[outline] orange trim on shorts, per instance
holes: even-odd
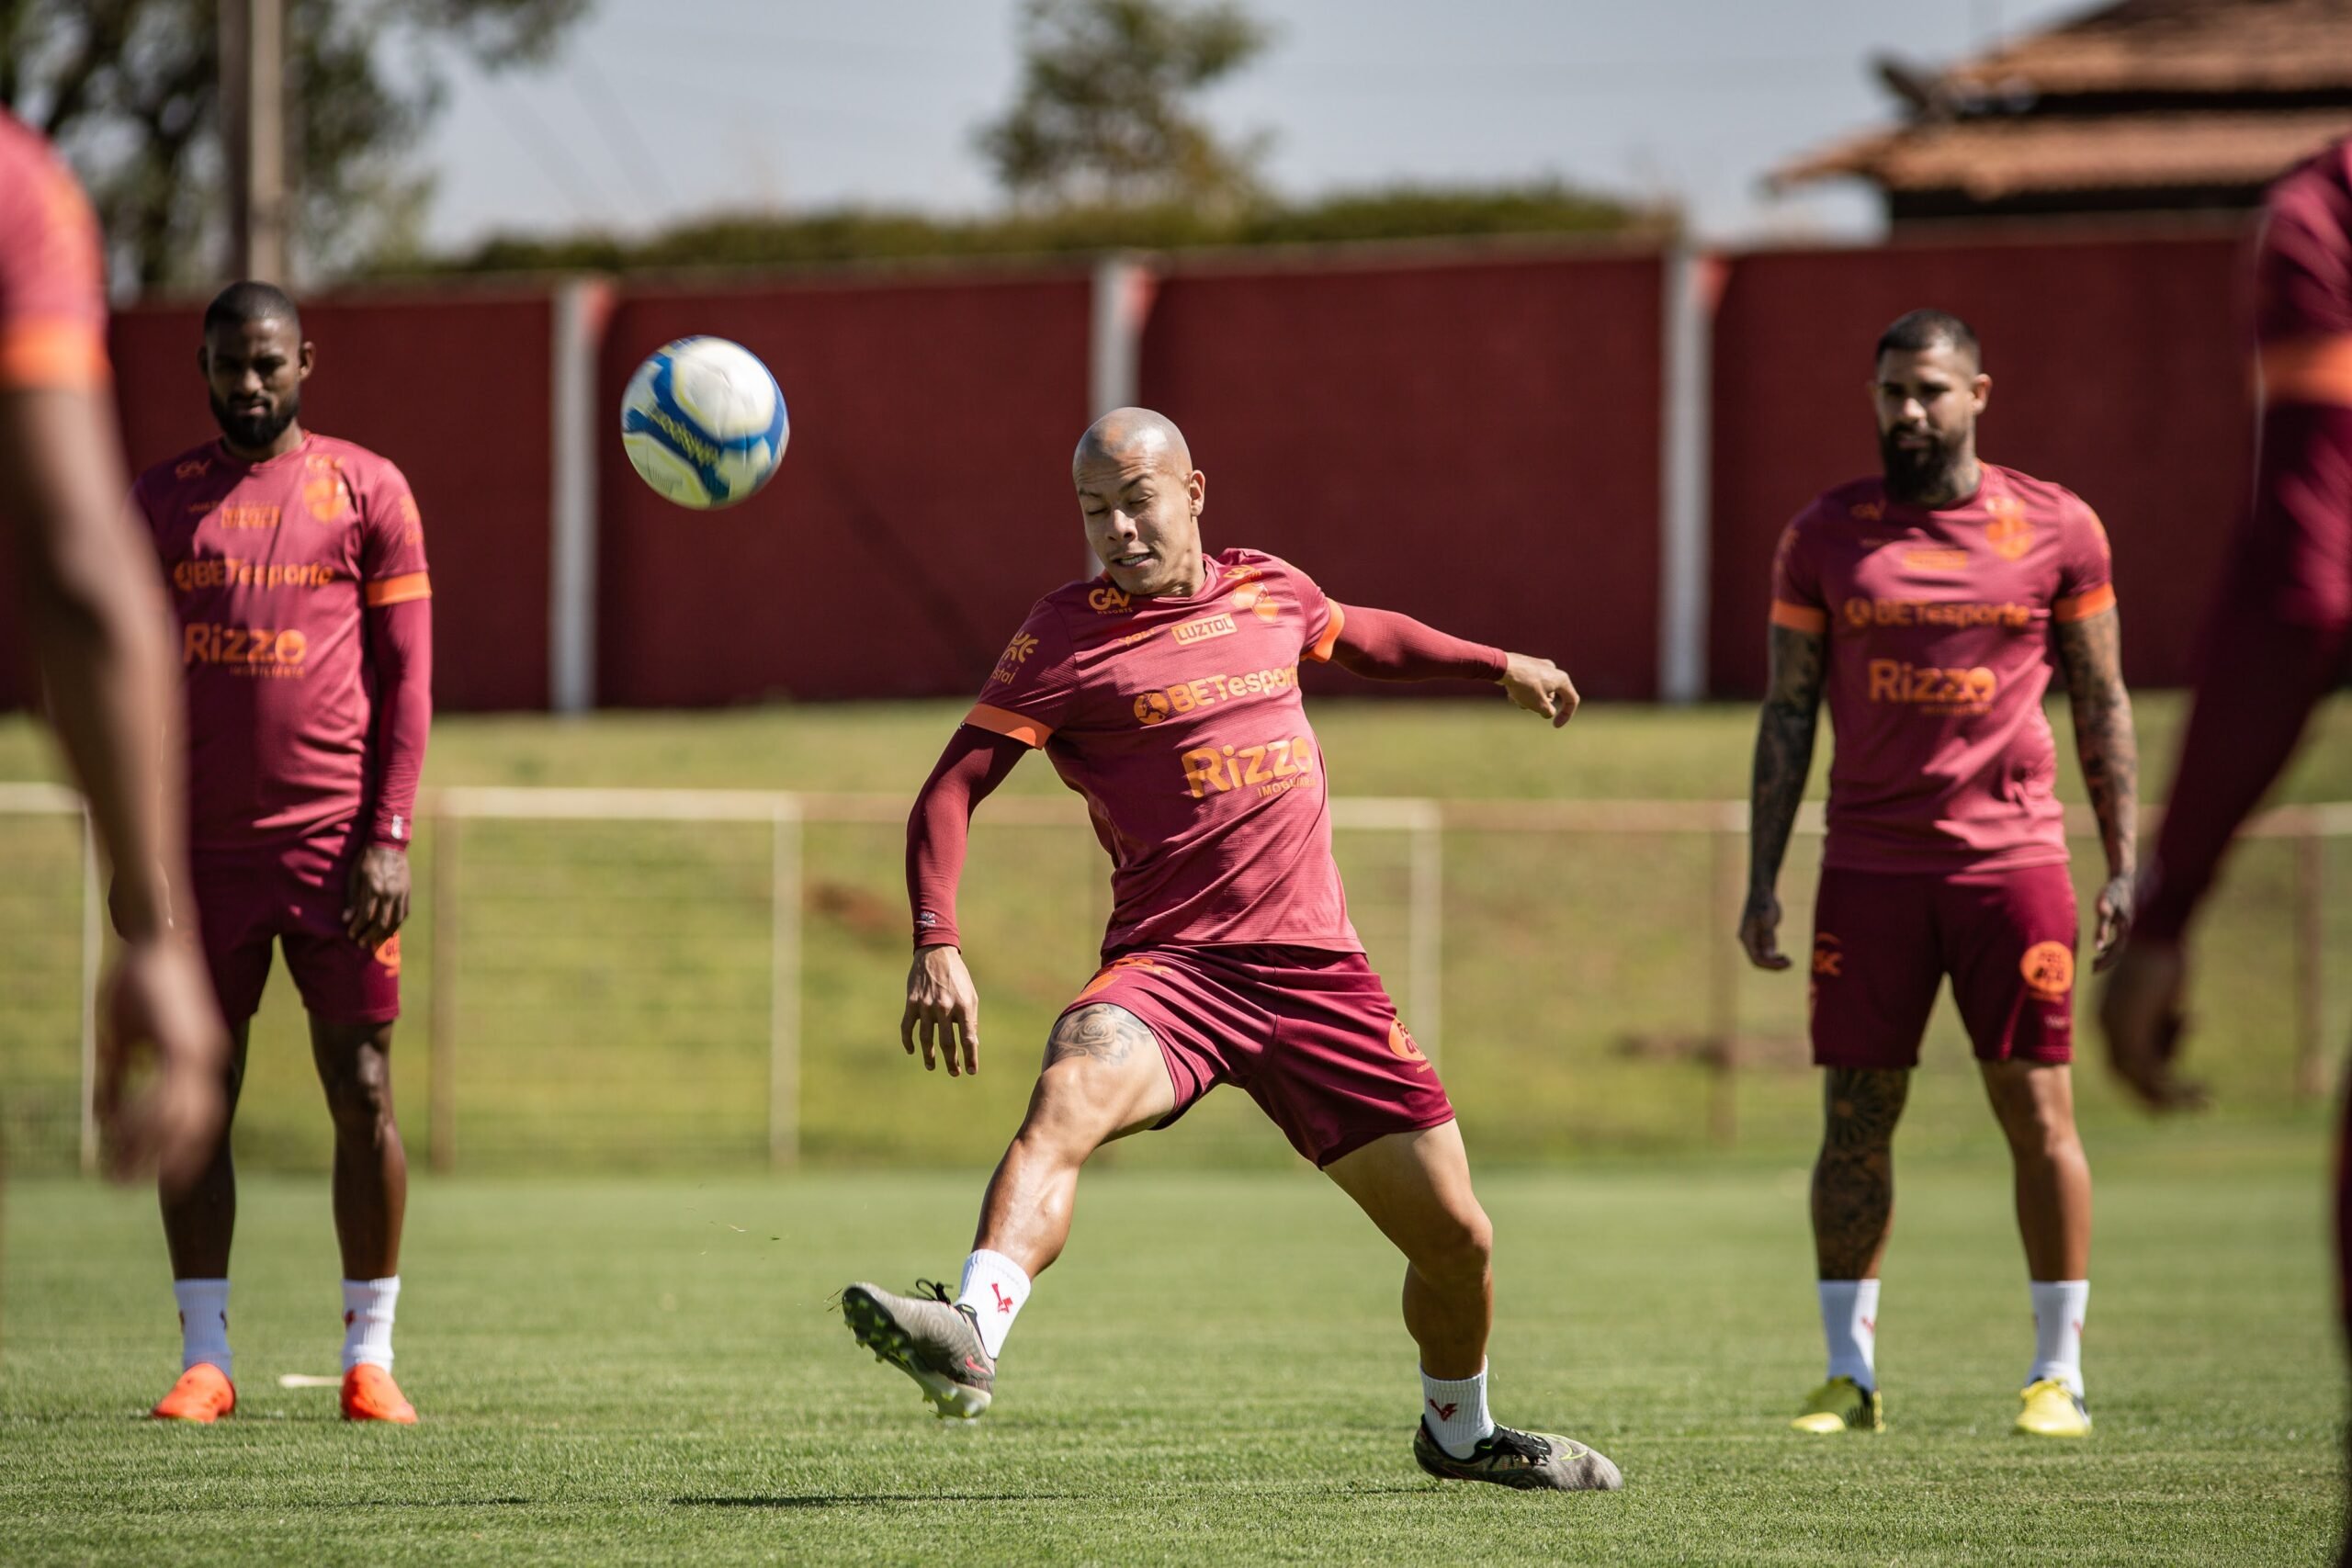
[[[2258,373],[2264,401],[2352,406],[2352,333],[2300,338],[2264,344],[2258,356]]]
[[[1336,601],[1327,601],[1329,617],[1324,633],[1306,650],[1306,656],[1319,661],[1329,661],[1345,623],[1344,607]]]
[[[1771,604],[1770,619],[1771,625],[1810,635],[1822,635],[1827,630],[1828,617],[1824,610],[1776,600]]]
[[[369,581],[364,586],[365,603],[371,607],[380,607],[431,597],[428,573],[419,571]]]
[[[105,387],[112,379],[102,331],[85,320],[68,319],[29,319],[0,333],[0,387],[14,389],[85,389]]]
[[[1033,748],[1042,748],[1054,733],[1053,729],[1020,714],[984,703],[977,703],[964,718],[963,723],[1019,740]]]
[[[2111,582],[2100,585],[2079,595],[2056,601],[2052,609],[2052,622],[2063,624],[2086,620],[2110,609],[2117,604],[2117,593]]]

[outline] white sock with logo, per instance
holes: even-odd
[[[1865,1391],[1875,1390],[1874,1351],[1881,1281],[1875,1278],[1859,1280],[1818,1280],[1819,1305],[1827,1353],[1827,1379],[1850,1378]]]
[[[2078,1398],[2084,1397],[2085,1385],[2081,1369],[2081,1345],[2088,1295],[2088,1280],[2031,1281],[2030,1292],[2036,1325],[2036,1358],[2027,1380],[2029,1383],[2046,1379],[2058,1379]]]
[[[1486,1392],[1487,1370],[1483,1367],[1477,1374],[1468,1379],[1446,1380],[1433,1378],[1424,1371],[1420,1374],[1424,1393],[1423,1421],[1439,1445],[1454,1459],[1468,1459],[1479,1442],[1492,1436],[1497,1427],[1487,1410]]]
[[[965,1264],[956,1304],[972,1308],[985,1351],[992,1360],[1001,1357],[1002,1345],[1015,1318],[1031,1293],[1032,1280],[1014,1261],[1000,1253],[984,1249],[973,1252]]]
[[[183,1371],[199,1363],[210,1363],[232,1379],[232,1359],[227,1336],[226,1316],[230,1281],[224,1278],[175,1280],[173,1288],[177,1305],[183,1337]]]
[[[345,1333],[341,1363],[345,1373],[360,1363],[373,1364],[389,1371],[393,1361],[391,1338],[401,1279],[396,1275],[372,1280],[341,1280]]]

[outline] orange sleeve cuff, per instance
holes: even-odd
[[[2052,609],[2052,621],[2062,624],[2075,622],[2090,618],[2113,607],[2117,603],[2117,594],[2112,583],[2105,583],[2076,596],[2056,600]]]
[[[368,581],[364,588],[365,603],[371,607],[380,607],[411,601],[430,598],[431,591],[427,573],[421,571]]]
[[[1827,629],[1828,618],[1825,611],[1776,599],[1771,605],[1770,619],[1771,625],[1811,635],[1821,635]]]
[[[2282,341],[2264,345],[2259,355],[2259,374],[2264,401],[2352,406],[2352,334],[2338,334]]]
[[[1033,748],[1042,748],[1054,733],[1054,729],[1023,715],[985,703],[978,703],[966,716],[964,723],[1018,740]]]
[[[0,388],[82,389],[104,387],[111,378],[102,333],[96,325],[79,319],[34,319],[0,330]]]
[[[1329,661],[1345,623],[1345,609],[1339,602],[1327,600],[1329,617],[1323,634],[1306,650],[1307,657],[1318,661]]]

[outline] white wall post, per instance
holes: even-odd
[[[79,1167],[84,1175],[96,1174],[99,1165],[99,1140],[96,1106],[98,992],[104,962],[103,895],[95,821],[85,807],[83,814],[83,907],[81,967]]]
[[[1113,409],[1135,405],[1139,398],[1140,350],[1143,331],[1156,282],[1149,269],[1131,254],[1115,253],[1098,257],[1093,272],[1090,342],[1089,418],[1097,418]],[[1103,568],[1090,547],[1085,554],[1084,576],[1093,577]]]
[[[769,1097],[769,1157],[772,1169],[797,1165],[800,1152],[801,860],[802,811],[798,796],[777,795],[772,819],[772,914]]]
[[[597,568],[597,446],[601,426],[595,407],[595,383],[603,325],[609,310],[611,286],[599,279],[577,278],[560,284],[553,299],[550,424],[551,468],[549,641],[550,705],[556,713],[579,714],[594,706]]]
[[[1657,685],[1661,701],[1686,705],[1705,695],[1707,677],[1710,551],[1709,486],[1712,324],[1722,263],[1684,244],[1676,245],[1664,258],[1659,650]]]

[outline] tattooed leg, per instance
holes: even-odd
[[[1906,1099],[1910,1074],[1907,1069],[1830,1069],[1825,1075],[1825,1137],[1812,1179],[1811,1205],[1819,1279],[1831,1280],[1875,1278],[1890,1231],[1893,1203],[1892,1138]]]
[[[1024,1120],[991,1179],[984,1201],[974,1247],[1004,1254],[1034,1278],[1057,1258],[1069,1234],[1079,1170],[1100,1145],[1159,1122],[1174,1108],[1174,1093],[1155,1035],[1136,1016],[1115,1005],[1095,1004],[1071,1010],[1057,1020],[1049,1035],[1042,1069]]]

